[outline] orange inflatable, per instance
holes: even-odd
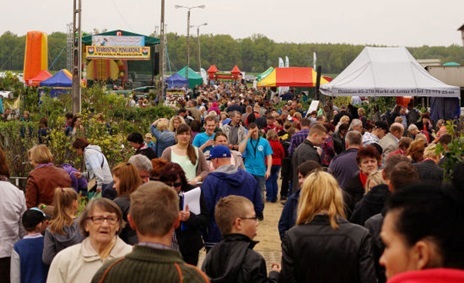
[[[47,37],[46,33],[38,31],[29,31],[26,36],[26,40],[24,62],[24,79],[27,84],[31,79],[38,75],[41,70],[48,70],[48,44]]]

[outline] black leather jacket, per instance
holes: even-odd
[[[317,215],[312,222],[302,225],[298,225],[290,229],[287,233],[282,244],[282,268],[280,282],[292,283],[293,282],[307,282],[356,283],[354,282],[366,283],[377,282],[375,274],[373,257],[371,251],[371,237],[367,229],[358,225],[350,223],[343,219],[339,219],[339,228],[335,230],[331,228],[328,215]]]
[[[266,264],[264,258],[258,253],[252,250],[257,242],[242,234],[230,234],[224,236],[223,240],[211,249],[206,257],[202,268],[211,280],[212,283],[254,283],[279,282],[279,273],[275,271],[270,272],[269,279],[267,276]]]

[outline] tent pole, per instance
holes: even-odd
[[[316,100],[319,100],[319,96],[320,92],[319,90],[321,77],[321,72],[322,68],[321,66],[317,66],[317,70],[316,85],[316,89],[315,96]]]

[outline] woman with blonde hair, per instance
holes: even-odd
[[[128,223],[127,215],[129,214],[130,204],[130,194],[136,190],[142,183],[142,180],[139,175],[138,171],[135,166],[130,163],[126,162],[121,162],[114,167],[112,171],[114,183],[113,187],[117,193],[117,198],[114,199],[114,202],[120,207],[123,216],[123,220]],[[128,244],[133,245],[138,243],[136,232],[127,224],[121,231],[120,235],[119,235],[122,240]]]
[[[169,130],[168,128],[169,124],[169,120],[165,118],[160,118],[153,122],[153,123],[150,128],[152,134],[156,139],[155,151],[158,158],[160,157],[162,153],[166,148],[175,144],[175,133]]]
[[[365,188],[365,193],[369,192],[371,188],[382,184],[386,184],[386,182],[383,177],[382,175],[382,171],[381,170],[377,170],[377,171],[371,173],[367,178]]]
[[[57,253],[66,248],[75,244],[79,243],[84,239],[80,231],[76,220],[76,216],[78,209],[78,196],[76,192],[73,188],[56,188],[54,193],[53,212],[53,219],[45,232],[44,241],[44,249],[42,259],[45,264],[50,265]]]
[[[67,172],[64,169],[54,166],[53,161],[53,156],[47,146],[43,144],[32,147],[28,152],[28,157],[30,164],[35,168],[30,171],[27,179],[26,190],[26,200],[27,208],[36,207],[40,204],[50,205],[53,203],[54,189],[58,187],[71,187],[71,178]]]
[[[371,252],[371,238],[368,230],[361,226],[349,223],[345,218],[342,192],[336,180],[331,174],[321,171],[316,171],[308,176],[303,183],[298,208],[297,225],[290,229],[285,236],[282,245],[282,261],[281,282],[330,282],[334,283],[361,282],[376,282],[373,258]]]
[[[173,117],[169,120],[169,123],[168,130],[175,133],[180,124],[186,124],[184,118],[178,115]]]
[[[344,124],[348,124],[348,125],[350,124],[350,120],[349,116],[345,115],[343,115],[340,119],[338,123],[335,128],[335,133],[339,132],[340,125]]]

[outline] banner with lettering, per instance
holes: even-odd
[[[116,59],[139,60],[150,60],[150,47],[126,46],[86,46],[86,59]]]
[[[97,35],[93,35],[92,38],[92,45],[95,46],[138,46],[142,47],[145,46],[145,37],[143,36],[109,36]]]

